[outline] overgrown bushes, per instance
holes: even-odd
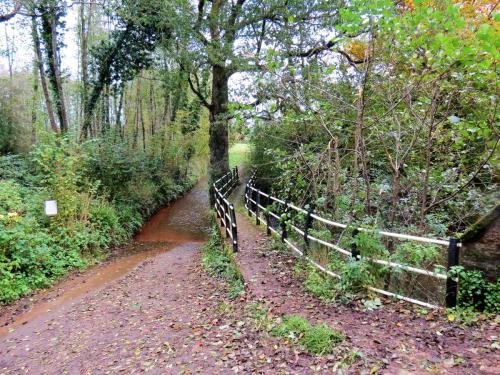
[[[3,98],[0,97],[0,155],[6,154],[13,151],[15,147],[16,124],[12,114],[2,101]]]
[[[193,177],[179,171],[181,167],[162,156],[150,155],[144,152],[133,152],[104,140],[79,145],[67,139],[47,136],[27,156],[7,156],[0,158],[0,303],[8,303],[38,288],[46,287],[71,269],[84,267],[106,255],[106,250],[129,239],[141,225],[144,219],[159,207],[189,188],[192,184]],[[49,220],[43,213],[43,201],[54,198],[58,203],[58,215]]]
[[[361,295],[366,294],[368,287],[373,285],[375,280],[373,276],[370,272],[371,265],[365,261],[352,261],[345,262],[341,268],[342,279],[338,280],[325,275],[321,273],[315,268],[309,265],[303,269],[304,283],[305,289],[313,295],[328,303],[336,303],[345,304],[350,302],[356,295]]]
[[[499,15],[494,6],[447,0],[436,2],[420,1],[396,2],[383,0],[350,2],[341,13],[336,32],[359,36],[345,41],[335,40],[346,59],[321,59],[304,65],[272,50],[267,57],[273,62],[259,81],[259,91],[270,99],[265,116],[257,117],[251,131],[252,151],[252,167],[258,169],[257,184],[266,191],[295,203],[308,203],[314,210],[343,223],[368,224],[397,232],[444,236],[461,232],[479,216],[496,204],[498,166],[497,103],[498,19]]]

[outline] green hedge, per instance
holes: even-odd
[[[139,229],[145,219],[157,209],[191,187],[194,181],[192,177],[179,173],[180,168],[159,156],[153,156],[104,142],[79,145],[64,139],[48,139],[41,143],[27,156],[0,156],[0,303],[8,303],[39,288],[50,286],[54,281],[72,269],[84,267],[106,256],[108,249],[126,241]],[[49,220],[43,213],[43,202],[48,199],[58,200],[59,215]]]

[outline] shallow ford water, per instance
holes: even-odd
[[[111,281],[123,276],[143,261],[169,250],[181,244],[192,242],[201,242],[208,238],[210,227],[209,221],[207,216],[208,194],[206,187],[206,180],[204,179],[185,195],[170,205],[159,210],[143,227],[130,246],[131,248],[130,254],[121,256],[106,264],[97,267],[76,278],[63,281],[52,289],[40,292],[39,297],[40,301],[35,304],[26,312],[16,317],[14,321],[0,328],[0,336],[46,313],[56,310],[64,305],[75,301],[90,292],[99,289]],[[50,294],[51,298],[44,298],[44,294]],[[54,291],[58,292],[53,298]]]

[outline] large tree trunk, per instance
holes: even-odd
[[[150,123],[150,127],[151,135],[152,139],[155,135],[156,131],[156,101],[153,81],[151,79],[150,84],[149,103]]]
[[[367,83],[369,64],[366,63],[365,71],[358,89],[357,112],[354,139],[355,144],[354,149],[353,178],[354,176],[353,185],[353,193],[352,204],[354,204],[356,200],[358,192],[358,179],[360,168],[365,184],[365,191],[366,195],[365,200],[365,210],[367,214],[371,215],[371,187],[368,172],[367,161],[364,138],[364,123],[365,101],[365,87]]]
[[[61,133],[66,133],[69,129],[67,115],[65,104],[64,92],[62,84],[62,79],[60,69],[60,63],[59,48],[57,45],[57,39],[56,20],[54,15],[51,20],[52,26],[52,38],[51,38],[53,54],[53,72],[56,85],[58,104],[57,111],[58,109],[58,116],[60,121],[60,125]]]
[[[49,78],[54,96],[57,113],[59,120],[61,133],[65,133],[68,129],[68,123],[65,105],[65,102],[60,69],[60,64],[59,47],[57,41],[57,11],[56,7],[51,5],[47,7],[43,6],[39,9],[43,14],[42,19],[42,39],[44,43],[49,71]]]
[[[400,186],[400,175],[399,166],[395,165],[393,168],[392,183],[391,210],[390,208],[389,219],[392,225],[393,224],[397,214],[399,199],[399,195],[401,187]]]
[[[124,140],[124,127],[122,124],[122,117],[121,119],[122,113],[124,96],[125,86],[121,85],[119,89],[119,91],[118,106],[116,112],[116,117],[115,128],[116,130],[119,134],[122,141]]]
[[[340,158],[338,150],[338,138],[333,138],[329,141],[327,149],[328,157],[327,161],[328,165],[327,193],[331,198],[325,202],[326,204],[335,214],[336,210],[336,201],[339,194],[341,185],[340,182]]]
[[[210,147],[210,176],[212,180],[229,171],[228,148],[229,147],[228,140],[228,85],[229,75],[226,68],[215,65],[212,70],[212,98],[210,112],[209,147]]]
[[[109,91],[109,87],[110,86],[106,85],[101,96],[101,119],[100,126],[101,134],[103,135],[107,133],[110,127],[110,118]]]
[[[52,102],[48,88],[46,80],[45,72],[43,66],[42,54],[40,46],[40,42],[36,22],[36,20],[33,16],[32,21],[32,31],[36,58],[36,62],[38,69],[40,77],[40,81],[45,100],[47,112],[51,128],[54,133],[57,133],[58,131],[57,125],[55,119]]]
[[[141,121],[142,109],[141,110],[142,105],[141,96],[141,81],[142,80],[138,79],[136,85],[135,109],[134,126],[133,139],[132,148],[136,150],[138,143],[139,129],[139,125]]]
[[[32,111],[32,117],[31,115],[32,122],[31,144],[32,146],[36,145],[36,135],[38,114],[39,100],[39,76],[36,58],[36,55],[33,62],[33,88]]]
[[[141,94],[141,98],[140,113],[141,125],[142,137],[142,141],[143,151],[146,152],[146,129],[144,115],[142,103],[142,92]]]
[[[91,21],[92,9],[92,3],[90,3],[87,16],[85,10],[85,5],[83,2],[80,6],[80,30],[81,52],[80,58],[81,70],[81,84],[82,82],[81,101],[82,104],[81,109],[81,118],[84,119],[84,105],[86,102],[88,94],[88,39]]]

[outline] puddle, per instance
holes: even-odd
[[[167,251],[182,243],[204,241],[209,237],[210,225],[207,215],[208,195],[206,188],[206,180],[202,180],[187,194],[169,206],[159,210],[143,227],[130,246],[134,249],[132,254],[119,257],[112,261],[75,277],[62,282],[53,288],[39,293],[38,297],[42,301],[36,303],[30,310],[17,316],[13,322],[0,328],[0,336],[45,314],[58,309],[69,303],[74,302],[89,292],[97,290],[112,281],[124,275],[145,260]],[[43,302],[44,294],[50,299]]]

